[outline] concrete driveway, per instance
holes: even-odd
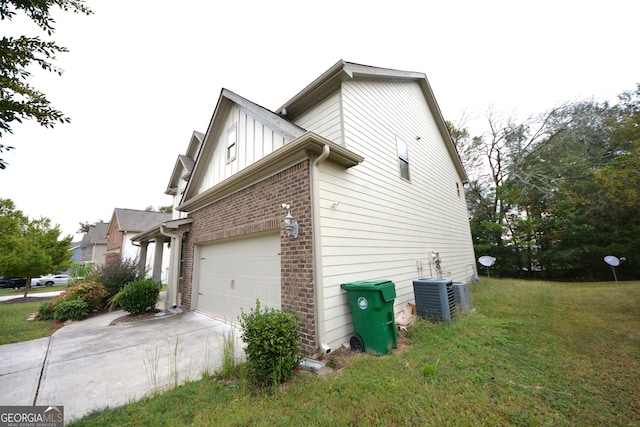
[[[196,312],[190,312],[110,326],[111,321],[127,313],[118,311],[71,323],[58,330],[50,337],[26,342],[0,346],[0,405],[63,405],[65,422],[82,417],[94,409],[119,406],[174,385],[176,374],[179,382],[201,379],[204,371],[214,372],[221,367],[223,337],[234,330],[238,359],[243,357],[240,333],[229,325]]]

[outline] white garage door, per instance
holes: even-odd
[[[281,308],[280,245],[280,233],[268,233],[248,238],[236,239],[205,245],[200,248],[198,293],[196,306],[197,310],[210,314],[223,317],[232,321],[237,321],[242,309],[247,313],[255,307],[256,299],[260,300],[261,307]]]

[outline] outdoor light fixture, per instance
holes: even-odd
[[[290,212],[290,206],[287,204],[281,204],[282,208],[287,210],[287,213],[284,219],[284,228],[285,232],[288,237],[298,238],[298,222],[294,220],[294,219]]]

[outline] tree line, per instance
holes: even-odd
[[[491,274],[496,276],[580,281],[599,280],[613,280],[611,267],[604,262],[604,257],[610,255],[626,259],[616,270],[619,279],[640,278],[640,143],[640,83],[635,90],[622,92],[615,103],[588,100],[564,104],[535,117],[522,121],[488,110],[485,119],[487,131],[481,135],[471,135],[464,123],[447,123],[454,143],[469,175],[469,183],[465,189],[476,256],[488,255],[497,258]]]

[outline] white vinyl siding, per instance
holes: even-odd
[[[412,281],[419,277],[437,277],[431,258],[432,250],[440,253],[443,267],[454,281],[469,281],[474,258],[464,197],[459,197],[451,183],[460,179],[417,83],[351,81],[343,83],[344,132],[346,147],[365,156],[365,162],[346,170],[325,162],[320,165],[320,196],[322,263],[327,339],[333,348],[347,341],[352,330],[350,313],[341,283],[359,280],[390,279],[396,284],[395,312],[414,300]],[[411,143],[411,183],[399,178],[396,134]]]
[[[121,252],[121,257],[123,260],[128,259],[135,260],[139,255],[139,247],[134,245],[130,239],[137,233],[125,233],[123,237],[123,242]],[[150,244],[149,248],[153,249],[150,247],[154,244]],[[150,253],[153,254],[153,252]]]
[[[198,159],[199,163],[208,165],[208,169],[202,178],[194,195],[202,192],[216,185],[287,143],[289,139],[269,128],[263,123],[244,110],[234,105],[222,120],[219,132],[208,137],[215,140],[207,143],[214,148],[202,154],[209,159]],[[228,143],[228,132],[235,124],[236,129],[235,160],[229,162],[227,157]]]
[[[306,130],[311,131],[326,138],[331,141],[336,143],[342,146],[342,124],[339,92],[336,92],[299,117],[295,117],[295,123]]]

